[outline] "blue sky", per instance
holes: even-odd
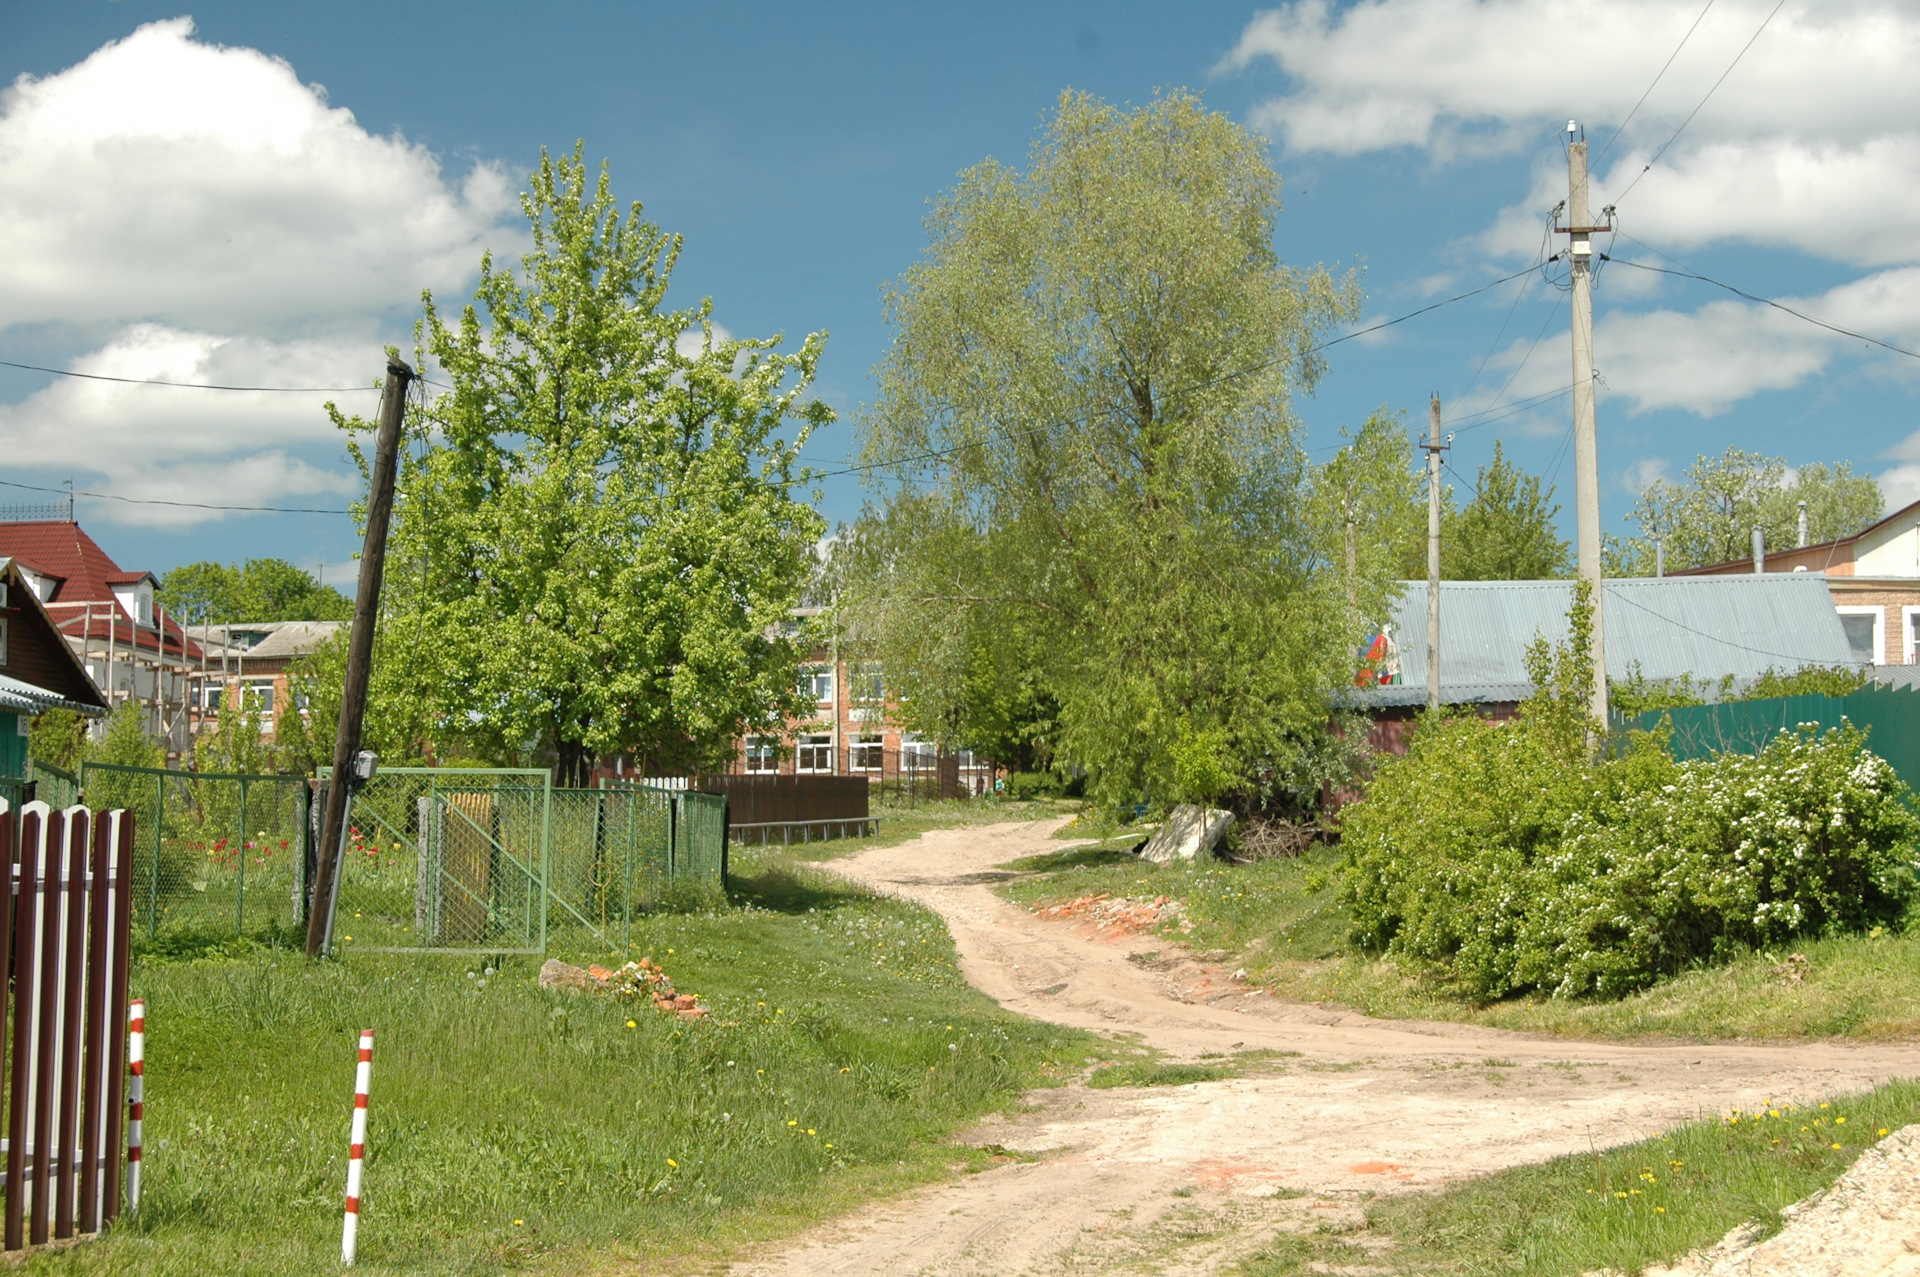
[[[1364,267],[1367,324],[1476,286],[1533,262],[1545,213],[1564,192],[1563,128],[1578,116],[1597,154],[1677,47],[1681,50],[1597,169],[1596,207],[1627,185],[1758,30],[1772,3],[1717,0],[1690,35],[1701,4],[1374,0],[1359,5],[715,6],[26,3],[0,4],[0,300],[0,359],[119,375],[256,384],[353,386],[377,374],[383,341],[406,342],[422,286],[455,300],[470,289],[481,246],[517,251],[516,193],[543,145],[609,159],[617,192],[687,239],[674,290],[683,306],[707,294],[731,334],[831,332],[818,390],[844,417],[808,448],[825,465],[841,457],[886,338],[877,291],[920,253],[925,202],[983,156],[1020,163],[1044,113],[1067,86],[1124,103],[1179,85],[1272,139],[1286,194],[1277,247],[1287,261]],[[1896,344],[1920,345],[1920,155],[1919,16],[1910,5],[1788,2],[1622,206],[1617,258],[1687,266]],[[1920,498],[1916,365],[1707,288],[1616,264],[1600,278],[1597,305],[1604,527],[1616,532],[1639,484],[1736,443],[1803,462],[1844,460],[1881,477],[1891,502]],[[122,388],[0,368],[0,478],[166,501],[338,507],[356,483],[314,397]],[[1317,449],[1382,405],[1421,423],[1432,391],[1457,415],[1504,412],[1568,383],[1565,295],[1535,277],[1336,348],[1319,392],[1295,405]],[[81,519],[124,565],[162,570],[193,559],[280,555],[345,578],[355,537],[343,516],[220,514],[192,507],[85,500]],[[1452,464],[1469,477],[1500,437],[1517,461],[1556,480],[1572,527],[1565,396],[1461,430]],[[833,520],[858,512],[857,483],[828,482],[823,507]]]

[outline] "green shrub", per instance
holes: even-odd
[[[1023,801],[1043,797],[1053,797],[1062,794],[1062,784],[1060,778],[1052,772],[1015,772],[1006,777],[1005,796],[1010,799]]]
[[[1668,756],[1663,735],[1638,734],[1613,758],[1593,758],[1584,728],[1585,620],[1577,615],[1573,640],[1557,652],[1538,645],[1529,658],[1540,690],[1511,724],[1458,715],[1423,723],[1405,757],[1381,762],[1366,797],[1346,815],[1343,899],[1353,914],[1356,941],[1432,972],[1479,1001],[1535,989],[1560,997],[1624,995],[1697,963],[1792,939],[1898,925],[1914,892],[1920,826],[1902,782],[1850,724],[1820,735],[1811,726],[1778,737],[1757,757],[1729,753],[1681,765]]]

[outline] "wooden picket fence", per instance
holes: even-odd
[[[0,851],[11,865],[11,908],[0,908],[0,951],[10,964],[11,981],[0,979],[0,1055],[6,1086],[4,1153],[4,1249],[10,1251],[98,1232],[120,1214],[126,1149],[129,884],[134,842],[134,815],[124,811],[97,813],[78,807],[58,811],[35,801],[15,811],[0,803]]]

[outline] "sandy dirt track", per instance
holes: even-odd
[[[1041,1274],[1102,1271],[1203,1275],[1246,1255],[1280,1230],[1355,1222],[1363,1193],[1429,1190],[1461,1177],[1642,1137],[1703,1114],[1867,1088],[1895,1076],[1920,1076],[1920,1046],[1635,1046],[1582,1042],[1445,1024],[1382,1020],[1249,994],[1220,970],[1180,956],[1143,963],[1128,956],[1169,951],[1166,941],[1148,936],[1099,938],[1085,925],[1039,919],[993,894],[1003,862],[1059,847],[1052,821],[935,832],[826,866],[873,890],[918,901],[946,919],[970,981],[1011,1010],[1052,1022],[1135,1039],[1178,1058],[1256,1050],[1294,1053],[1249,1077],[1170,1088],[1092,1090],[1078,1086],[1034,1093],[1027,1113],[986,1122],[962,1138],[1038,1156],[864,1209],[734,1268],[739,1277],[798,1277],[802,1274]]]

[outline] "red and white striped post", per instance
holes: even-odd
[[[141,1192],[144,1104],[144,1052],[145,1006],[143,999],[136,999],[129,1004],[130,1024],[129,1048],[127,1186],[129,1212],[137,1210]]]
[[[365,1028],[360,1034],[356,1075],[356,1087],[351,1128],[347,1191],[343,1227],[342,1264],[349,1267],[354,1263],[357,1243],[357,1230],[365,1150],[367,1115],[374,1030]]]

